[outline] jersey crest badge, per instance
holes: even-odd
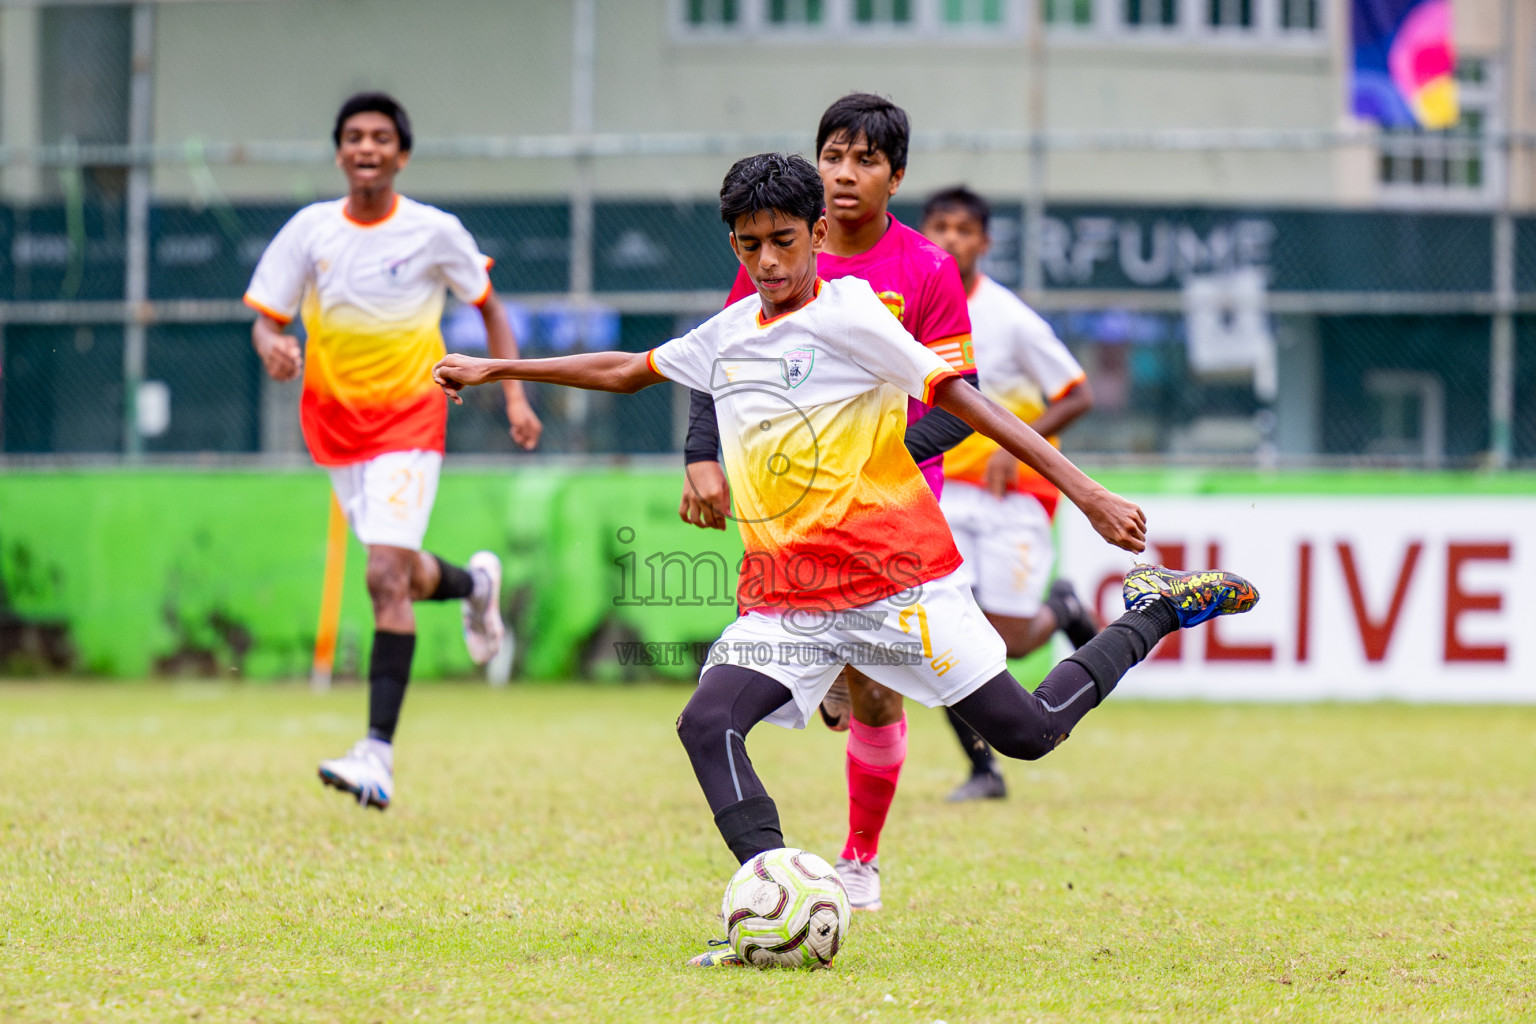
[[[905,302],[904,297],[901,293],[892,291],[877,292],[877,296],[892,314],[900,321],[904,321]]]
[[[792,389],[797,387],[807,379],[813,367],[815,353],[813,349],[795,349],[782,354],[780,367],[781,373],[788,387]]]
[[[392,285],[402,286],[406,283],[409,265],[412,259],[411,255],[395,258],[386,258],[383,263],[383,271],[386,278]]]

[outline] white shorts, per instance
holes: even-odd
[[[362,544],[390,546],[415,550],[421,549],[435,498],[443,457],[437,451],[414,450],[386,453],[366,461],[328,468],[333,489],[354,533]]]
[[[765,720],[787,728],[803,728],[844,665],[849,663],[877,682],[929,707],[956,703],[1006,669],[1004,642],[986,619],[971,594],[954,573],[854,609],[824,615],[801,613],[786,615],[750,611],[728,626],[712,647],[704,670],[725,663],[757,670],[788,687],[794,697]]]
[[[1054,550],[1050,519],[1040,501],[1032,495],[1010,492],[1000,500],[982,487],[952,480],[947,482],[940,503],[964,562],[955,575],[974,591],[979,606],[990,614],[1030,619],[1040,612],[1053,567]]]

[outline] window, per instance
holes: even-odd
[[[1004,12],[1002,0],[942,0],[942,22],[948,26],[994,26],[1004,24]]]
[[[1047,24],[1053,26],[1091,26],[1094,19],[1093,0],[1045,0],[1044,17]]]
[[[1261,41],[1278,37],[1300,42],[1323,42],[1324,0],[1110,0],[1114,5],[1106,30],[1112,31],[1117,27],[1130,30],[1176,30],[1184,40]],[[1046,0],[1049,23],[1068,23],[1069,16],[1052,17],[1049,13],[1053,7],[1071,7],[1071,0]]]
[[[1207,0],[1207,24],[1214,28],[1252,28],[1254,23],[1253,16],[1253,0]]]
[[[1178,0],[1124,0],[1124,18],[1126,26],[1141,27],[1170,27],[1178,24]]]
[[[738,0],[686,0],[686,20],[690,27],[731,26],[738,24],[740,14]]]
[[[1475,198],[1492,196],[1489,170],[1497,155],[1488,136],[1496,107],[1496,73],[1483,58],[1460,57],[1456,72],[1461,117],[1456,125],[1444,131],[1427,131],[1417,127],[1387,129],[1381,134],[1378,177],[1388,195],[1454,198]]]
[[[1320,29],[1318,0],[1280,0],[1280,28],[1291,31],[1297,30],[1312,31]]]
[[[859,26],[878,25],[905,26],[913,23],[913,0],[854,0],[854,21]]]
[[[1278,42],[1288,48],[1314,49],[1326,45],[1327,4],[1345,0],[669,0],[674,33],[681,38],[714,44],[745,37],[801,42],[816,38],[887,46],[920,38],[970,45],[994,42],[1011,43],[1026,36],[1036,12],[1050,30],[1077,41],[1104,37],[1119,42],[1157,46],[1170,42],[1252,46]]]
[[[797,25],[806,26],[814,26],[823,24],[824,8],[822,0],[769,0],[767,11],[767,19],[770,25],[777,26]]]
[[[1062,24],[1090,24],[1096,4],[1119,3],[1124,0],[668,0],[674,35],[680,39],[713,44],[750,38],[800,43],[816,39],[884,46],[923,38],[966,45],[998,43],[1015,44],[1027,30],[1027,12],[1033,2],[1049,3],[1061,9],[1055,20]]]

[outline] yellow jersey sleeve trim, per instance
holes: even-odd
[[[924,404],[932,406],[934,404],[933,400],[934,392],[938,384],[945,380],[961,376],[961,374],[952,368],[947,367],[942,369],[935,369],[924,379],[922,400]]]
[[[646,361],[648,367],[651,371],[659,376],[665,377],[665,374],[660,371],[655,362],[654,356],[656,349],[647,350]]]
[[[263,304],[246,294],[242,299],[243,303],[255,311],[272,319],[281,325],[286,327],[294,318],[280,313]]]

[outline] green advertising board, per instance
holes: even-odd
[[[265,679],[303,678],[309,671],[318,621],[329,499],[326,477],[318,471],[256,472],[155,469],[12,472],[0,478],[0,663],[13,674],[48,668],[35,638],[51,630],[71,648],[69,671],[114,678],[183,674]],[[735,615],[734,576],[742,551],[736,531],[702,531],[678,520],[681,471],[534,467],[511,472],[449,471],[443,475],[427,547],[459,562],[481,547],[499,552],[507,566],[503,603],[517,636],[519,676],[537,680],[694,675],[691,646],[711,641]],[[1362,472],[1112,471],[1097,474],[1108,486],[1127,494],[1443,495],[1536,494],[1536,476]],[[418,678],[468,678],[475,673],[461,642],[458,604],[418,604]],[[371,624],[361,549],[352,541],[347,566],[337,673],[344,678],[365,669]]]

